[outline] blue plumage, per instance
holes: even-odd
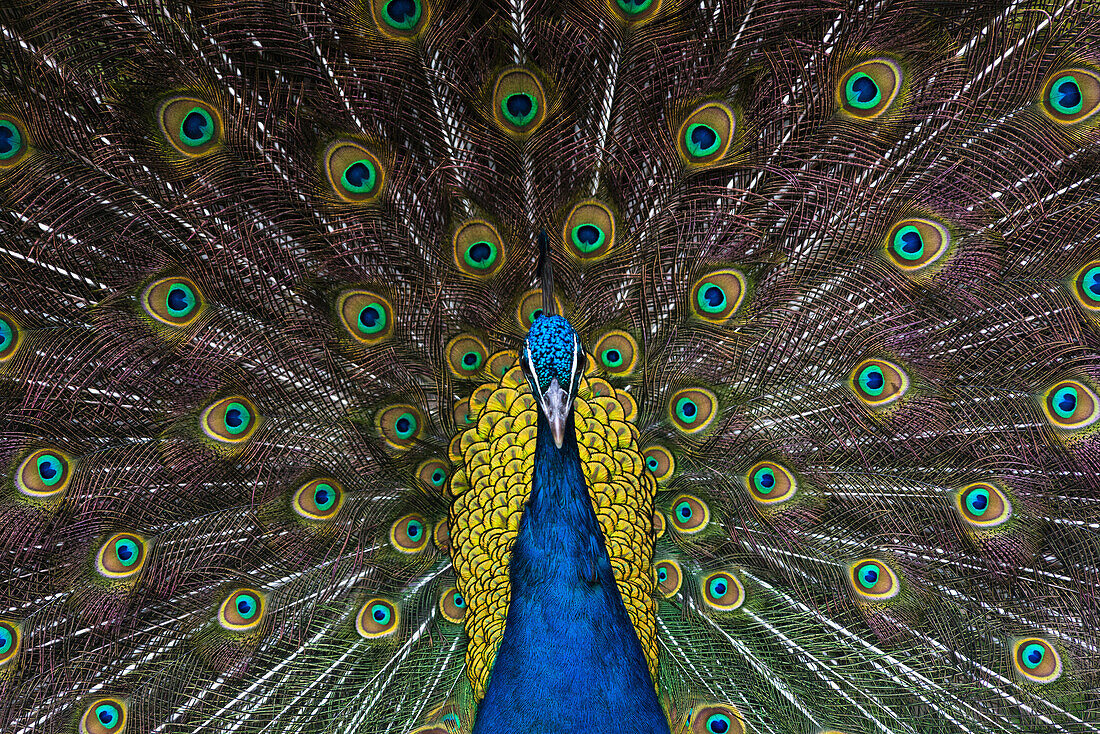
[[[493,732],[571,732],[581,734],[670,731],[647,668],[645,657],[616,585],[605,544],[585,486],[571,412],[561,449],[555,446],[546,417],[540,411],[532,493],[513,550],[511,565],[512,596],[504,636],[499,648],[485,698],[479,708],[474,734]]]

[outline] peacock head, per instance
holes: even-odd
[[[549,423],[556,446],[560,449],[563,444],[567,423],[587,361],[586,353],[578,335],[566,319],[556,314],[535,319],[530,329],[519,361],[541,411]]]

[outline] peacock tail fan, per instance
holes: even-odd
[[[585,356],[572,413],[586,489],[647,677],[672,732],[789,734],[1100,733],[1100,7],[1087,1],[612,0],[10,0],[0,7],[0,648],[0,729],[12,732],[471,733],[513,601],[509,559],[530,495],[540,406],[520,368],[527,334],[551,309],[574,327]],[[586,732],[632,731],[633,709],[587,724]],[[539,232],[545,232],[553,287],[541,292]],[[575,690],[567,703],[579,713],[596,704]],[[530,731],[561,731],[561,722],[531,719]]]

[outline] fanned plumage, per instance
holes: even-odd
[[[673,733],[1100,732],[1100,43],[1100,8],[1093,2],[738,0],[333,0],[17,0],[0,7],[0,454],[6,468],[0,502],[0,729],[12,732],[470,732],[507,721],[513,731],[636,731],[653,725],[649,684]],[[554,621],[561,639],[543,639],[521,610],[571,610],[598,595],[604,613]],[[492,673],[497,647],[527,688],[506,695]],[[588,643],[616,630],[613,666]],[[527,503],[533,481],[565,514]],[[546,536],[577,544],[562,557],[541,551]],[[576,434],[556,443],[565,407]]]

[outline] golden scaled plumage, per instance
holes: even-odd
[[[497,648],[504,631],[510,596],[509,565],[511,551],[531,488],[536,440],[537,407],[531,390],[517,366],[506,372],[498,384],[481,385],[470,399],[469,413],[478,419],[452,443],[452,459],[459,467],[451,479],[450,491],[454,498],[450,513],[451,551],[459,588],[468,606],[465,621],[468,637],[467,672],[477,700],[483,696]],[[634,424],[635,404],[628,394],[597,378],[584,378],[573,406],[580,454],[592,503],[602,530],[619,590],[635,627],[654,679],[657,673],[656,606],[652,560],[654,539],[653,502],[657,486],[652,474],[646,470]]]

